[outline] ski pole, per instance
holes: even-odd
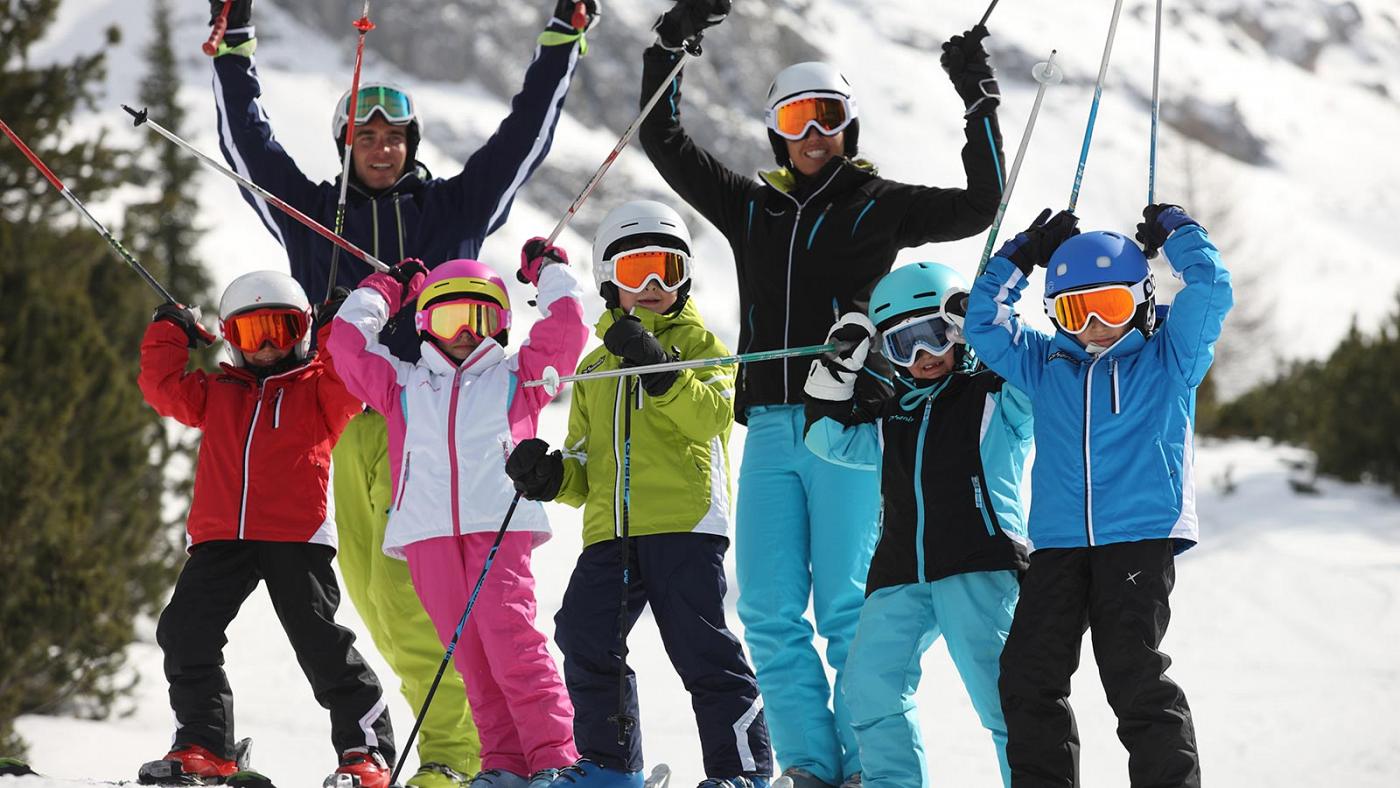
[[[545,242],[547,246],[554,244],[558,237],[569,224],[578,210],[588,198],[634,135],[644,120],[668,89],[688,59],[700,54],[698,38],[686,43],[686,48],[681,54],[672,70],[644,106],[638,116],[627,128],[611,152],[602,163],[553,229]]]
[[[1091,107],[1068,208],[1069,212],[1073,213],[1076,207],[1099,105],[1122,4],[1122,0],[1116,0],[1098,74]]]
[[[542,386],[552,395],[557,392],[561,384],[569,382],[629,376],[636,376],[659,372],[701,368],[731,364],[739,364],[831,353],[841,353],[854,346],[856,342],[838,341],[833,343],[737,354],[718,357],[699,358],[561,376],[553,366],[546,366],[539,380],[528,380],[523,385],[527,387]]]
[[[977,26],[985,26],[994,9],[995,9],[999,2],[999,0],[992,0],[980,20]]]
[[[1032,67],[1032,76],[1040,84],[1014,161],[1011,169],[977,269],[977,275],[981,275],[987,265],[1014,188],[1042,103],[1046,88],[1051,85],[1059,84],[1063,76],[1063,71],[1052,63],[1058,50],[1052,50],[1048,59]]]
[[[638,380],[634,377],[624,378],[626,397],[624,416],[624,430],[621,515],[621,540],[622,588],[617,621],[617,651],[619,658],[617,712],[609,718],[617,724],[617,745],[626,746],[629,736],[636,723],[636,718],[626,713],[627,665],[628,654],[626,624],[630,593],[630,486],[632,411],[634,406]]]
[[[0,119],[0,129],[30,162],[45,178],[74,208],[78,210],[128,265],[163,299],[169,303],[178,303],[174,297],[149,273],[97,218],[92,215],[86,207],[21,139],[4,121]]]
[[[1149,170],[1147,204],[1154,205],[1155,189],[1155,167],[1156,161],[1158,129],[1160,112],[1159,107],[1159,94],[1162,22],[1163,0],[1156,0],[1156,10],[1154,40],[1153,82],[1151,110],[1151,124],[1149,158]]]
[[[123,103],[122,108],[133,117],[135,126],[145,125],[160,135],[196,156],[205,165],[233,180],[244,188],[256,194],[289,216],[355,257],[381,272],[389,272],[390,266],[345,240],[313,219],[248,179],[229,169],[158,123],[149,119],[147,110],[136,111]]]
[[[220,13],[213,23],[210,36],[202,46],[202,52],[211,57],[215,55],[222,40],[227,30],[228,18],[233,0],[225,0]]]
[[[356,118],[363,52],[367,33],[376,26],[369,18],[369,0],[365,0],[361,17],[352,24],[358,32],[358,40],[348,110],[342,175],[335,219],[334,231],[337,236],[343,235],[348,193],[348,185],[353,157],[354,133]],[[338,262],[340,247],[333,248],[326,291],[326,300],[328,303],[334,289],[338,271]]]
[[[513,516],[521,497],[521,492],[516,492],[512,500],[486,557],[481,571],[428,692],[410,733],[407,742],[399,749],[400,755],[389,781],[390,786],[397,785],[399,776],[406,759],[404,755],[412,750],[413,743],[424,719],[432,699],[451,660],[468,619]]]

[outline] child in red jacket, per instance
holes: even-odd
[[[318,702],[331,713],[332,741],[341,764],[335,772],[351,774],[363,788],[386,788],[395,751],[389,717],[377,677],[354,647],[354,633],[333,621],[341,594],[330,562],[335,554],[335,529],[328,494],[331,449],[349,420],[362,409],[359,401],[348,393],[326,357],[310,354],[310,307],[303,289],[287,274],[260,270],[234,279],[220,299],[220,327],[232,361],[215,374],[187,370],[190,348],[211,339],[190,310],[172,303],[159,307],[142,343],[139,384],[147,401],[162,415],[203,431],[187,528],[189,556],[157,627],[177,727],[171,751],[163,759],[145,764],[138,775],[142,784],[219,782],[239,769],[234,742],[231,690],[222,667],[225,630],[260,580],[266,581],[270,598]]]

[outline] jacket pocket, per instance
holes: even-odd
[[[1160,460],[1160,474],[1161,481],[1160,485],[1167,504],[1174,508],[1178,507],[1178,492],[1177,475],[1173,469],[1160,438],[1154,438],[1154,443],[1157,449]]]
[[[411,452],[407,452],[405,456],[403,470],[399,484],[398,497],[393,510],[397,511],[401,508],[405,497],[411,465]]]
[[[996,536],[996,528],[993,522],[989,507],[984,495],[982,484],[979,476],[973,476],[971,479],[973,490],[975,504],[982,518],[989,536]]]

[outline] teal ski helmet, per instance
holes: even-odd
[[[872,293],[868,309],[868,318],[882,332],[909,318],[942,312],[944,305],[950,296],[967,292],[967,282],[957,271],[946,265],[929,262],[916,262],[894,269],[879,280]],[[970,370],[975,364],[975,355],[961,336],[961,320],[949,320],[959,330],[948,334],[954,340],[959,370]]]
[[[1155,324],[1155,282],[1148,262],[1141,249],[1134,241],[1119,233],[1108,231],[1094,231],[1081,233],[1065,241],[1054,251],[1048,263],[1044,292],[1044,307],[1057,330],[1063,331],[1055,317],[1054,298],[1064,293],[1115,284],[1129,286],[1138,294],[1136,311],[1129,325],[1137,329],[1145,336],[1150,336]]]

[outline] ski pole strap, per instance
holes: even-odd
[[[585,35],[582,31],[576,31],[571,34],[553,30],[546,30],[539,35],[537,42],[540,46],[554,46],[570,44],[576,41],[579,43],[579,56],[585,56],[588,51],[588,45]]]

